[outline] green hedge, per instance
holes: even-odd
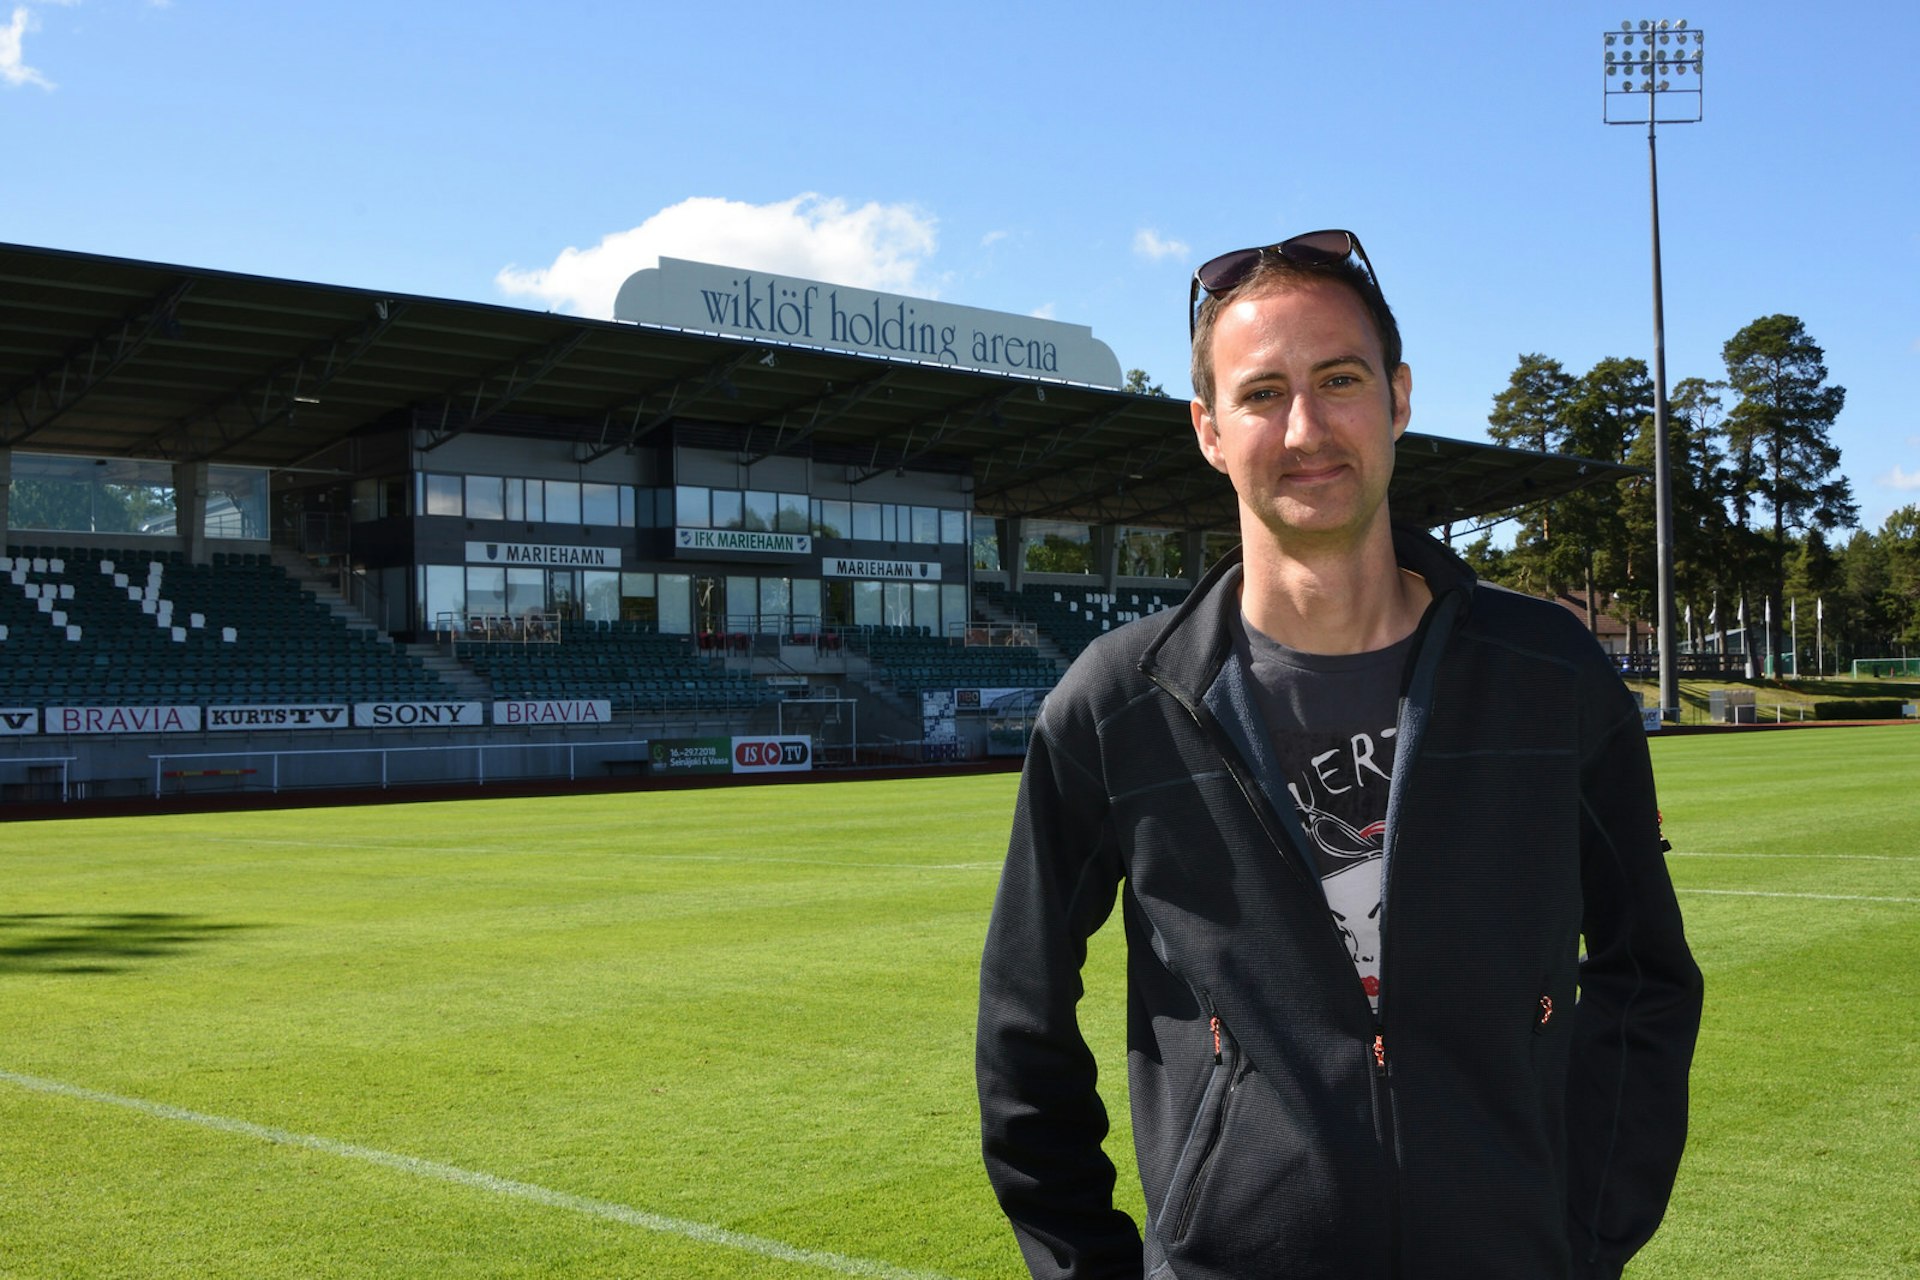
[[[1903,718],[1905,704],[1899,699],[1842,699],[1838,700],[1817,701],[1812,704],[1813,716],[1815,720],[1874,720]]]

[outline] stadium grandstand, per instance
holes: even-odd
[[[0,244],[0,817],[16,802],[708,772],[727,773],[960,760],[1020,749],[1020,725],[1074,655],[1111,626],[1174,605],[1232,541],[1234,494],[1193,447],[1186,402],[1121,390],[1118,364],[1086,327],[673,260],[633,277],[609,321]],[[1623,467],[1408,432],[1399,445],[1391,502],[1398,518],[1441,529],[1624,474]]]

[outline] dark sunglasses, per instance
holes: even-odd
[[[1359,239],[1350,231],[1335,229],[1302,234],[1269,246],[1238,249],[1210,259],[1196,270],[1191,281],[1189,305],[1190,340],[1194,336],[1202,291],[1211,297],[1227,293],[1242,283],[1264,261],[1273,256],[1304,265],[1327,265],[1356,259],[1375,293],[1380,293],[1377,279]]]

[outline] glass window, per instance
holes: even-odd
[[[459,516],[463,514],[462,492],[463,488],[461,477],[452,475],[426,474],[425,479],[425,514],[432,516]]]
[[[946,629],[943,634],[949,633],[954,626],[970,621],[970,610],[968,605],[967,588],[961,584],[943,584],[939,586],[941,601],[941,611],[944,625]]]
[[[470,519],[486,519],[495,520],[504,518],[503,487],[501,478],[490,476],[470,476],[465,477],[465,514]]]
[[[850,502],[843,500],[822,500],[815,504],[817,509],[815,535],[826,538],[845,538],[850,535],[851,525]]]
[[[662,634],[690,635],[692,631],[690,576],[682,574],[660,574],[658,578],[658,627]]]
[[[655,576],[651,573],[640,573],[624,572],[621,576],[620,592],[624,597],[642,598],[654,597],[656,591]]]
[[[791,612],[797,617],[817,620],[822,611],[822,582],[817,579],[799,579],[792,582]]]
[[[545,492],[543,483],[538,480],[530,479],[525,482],[525,521],[530,522],[541,522],[546,519]]]
[[[576,525],[581,524],[581,487],[578,482],[547,480],[545,484],[546,522]]]
[[[683,486],[675,488],[675,518],[678,526],[692,528],[709,528],[709,491],[703,486]]]
[[[626,528],[636,527],[636,511],[635,490],[633,486],[618,485],[619,519],[620,526]]]
[[[506,570],[501,567],[487,567],[469,566],[466,572],[466,611],[470,614],[503,614],[506,610]]]
[[[729,631],[748,631],[753,629],[753,615],[757,608],[758,588],[756,578],[742,576],[730,576],[725,579],[725,597],[727,608],[725,629]]]
[[[546,571],[537,568],[525,569],[507,569],[507,613],[517,618],[546,611]]]
[[[209,537],[265,540],[269,535],[267,516],[269,501],[268,472],[260,468],[210,465],[207,474],[207,489],[204,500],[206,532]]]
[[[943,544],[956,545],[965,545],[968,541],[966,512],[956,509],[941,509],[939,514],[940,518],[940,540]]]
[[[881,625],[884,617],[881,584],[876,581],[857,581],[853,583],[854,619],[855,625],[872,626]]]
[[[852,506],[852,538],[858,540],[877,541],[881,540],[881,529],[880,506],[874,503],[854,502]]]
[[[763,577],[759,581],[760,630],[770,632],[783,629],[788,615],[791,611],[791,581],[783,577]]]
[[[939,512],[936,508],[915,506],[911,510],[911,541],[920,544],[936,544],[940,541]]]
[[[774,531],[777,516],[777,501],[775,493],[749,490],[744,493],[745,506],[744,529],[755,531]]]
[[[734,490],[715,490],[712,495],[713,528],[736,530],[743,528],[743,498],[741,492]]]
[[[521,478],[506,478],[503,482],[504,493],[503,508],[503,519],[515,521],[522,521],[526,520],[524,495],[525,483]]]
[[[809,532],[806,495],[782,493],[778,495],[777,530],[781,532],[804,534]]]
[[[443,625],[459,628],[459,619],[466,613],[465,580],[465,567],[460,565],[428,565],[422,567],[424,582],[423,621],[428,628],[437,629]]]
[[[939,583],[912,583],[914,623],[936,636],[945,635],[941,624]]]
[[[881,540],[890,542],[899,541],[898,524],[898,514],[899,510],[894,504],[881,504]]]
[[[584,616],[587,620],[600,621],[612,621],[620,618],[620,574],[616,572],[587,570],[582,573],[583,582]]]
[[[909,626],[913,624],[912,607],[912,590],[914,584],[902,582],[883,583],[883,616],[886,624],[896,626]]]
[[[999,551],[999,539],[1002,527],[1000,519],[990,519],[974,522],[971,551],[974,568],[978,570],[998,570],[1002,568]]]
[[[618,486],[610,484],[586,482],[580,485],[581,524],[612,527],[619,524],[621,515]]]

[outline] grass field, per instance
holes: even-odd
[[[978,1168],[971,1067],[975,968],[1015,787],[1008,776],[0,825],[0,1276],[1013,1277],[1024,1273]],[[1920,1269],[1920,730],[1896,727],[1667,739],[1654,745],[1674,871],[1708,987],[1691,1146],[1666,1227],[1629,1273],[1637,1277],[1911,1277]],[[1091,958],[1087,1023],[1116,1091],[1121,1077],[1118,939],[1110,928]],[[1140,1211],[1122,1124],[1113,1144],[1126,1206]]]

